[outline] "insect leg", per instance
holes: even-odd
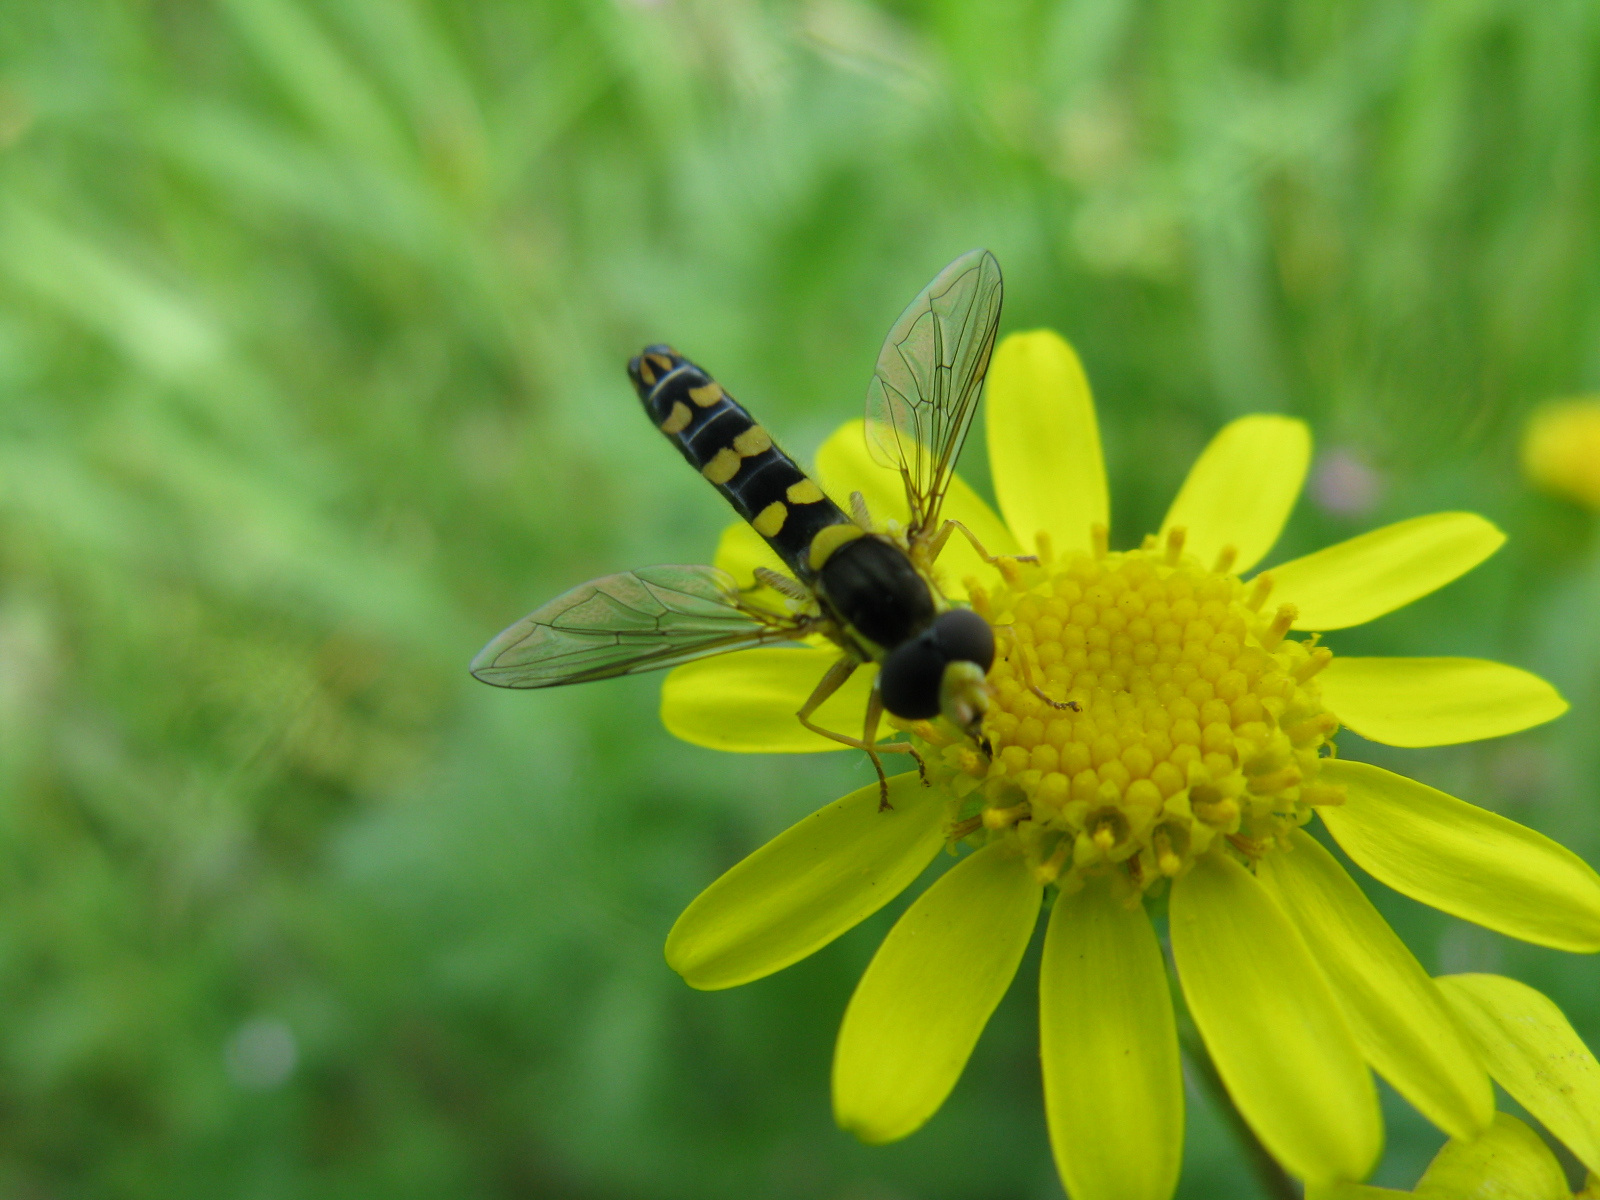
[[[881,695],[877,688],[873,688],[870,694],[864,722],[863,741],[877,771],[880,784],[880,812],[892,808],[888,798],[887,779],[878,755],[878,750],[909,753],[917,763],[919,775],[924,786],[929,786],[925,762],[921,754],[906,743],[878,744],[877,739],[877,729],[884,710]]]
[[[1033,673],[1033,665],[1028,646],[1014,626],[1008,625],[994,626],[995,633],[1002,633],[1007,637],[1015,651],[1020,672],[1027,686],[1032,693],[1055,709],[1081,712],[1081,707],[1075,700],[1057,701],[1048,695],[1037,683]]]
[[[855,491],[851,493],[850,500],[852,517],[857,525],[866,530],[870,530],[872,527],[870,515],[863,492]]]
[[[808,601],[812,599],[811,593],[796,581],[780,573],[763,566],[756,566],[753,573],[755,580],[788,598],[799,601]]]
[[[909,753],[916,757],[921,768],[921,760],[910,743],[875,743],[876,729],[882,710],[882,703],[877,688],[873,689],[869,701],[863,739],[858,739],[821,727],[810,720],[811,714],[846,682],[860,664],[855,658],[843,657],[833,665],[818,684],[796,715],[801,724],[810,731],[844,745],[864,751],[868,754],[878,775],[880,787],[880,811],[889,807],[887,781],[879,756],[883,752]]]
[[[1038,557],[1033,555],[1019,556],[998,556],[990,554],[972,531],[961,522],[952,519],[944,522],[939,530],[928,543],[927,551],[929,563],[936,560],[953,533],[958,531],[966,537],[980,557],[989,565],[995,565],[1003,557],[1014,561],[1034,563],[1038,562]]]

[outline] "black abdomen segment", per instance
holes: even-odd
[[[703,370],[665,345],[652,345],[628,363],[629,374],[650,418],[696,470],[700,471],[769,544],[799,580],[810,582],[815,574],[808,558],[815,535],[829,526],[852,523],[796,463],[776,446],[765,429]]]

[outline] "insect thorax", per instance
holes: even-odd
[[[832,552],[821,567],[814,584],[827,605],[842,623],[886,653],[925,630],[937,614],[930,584],[914,566],[904,550],[889,540],[871,534],[853,539]]]

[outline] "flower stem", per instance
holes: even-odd
[[[1299,1200],[1300,1190],[1283,1168],[1271,1155],[1257,1137],[1234,1103],[1189,1014],[1184,1010],[1177,1014],[1180,1043],[1185,1056],[1196,1077],[1232,1128],[1256,1175],[1263,1194],[1269,1200]]]

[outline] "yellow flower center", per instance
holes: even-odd
[[[1114,873],[1136,896],[1183,872],[1197,856],[1215,850],[1251,860],[1286,842],[1289,830],[1308,821],[1313,806],[1341,803],[1342,789],[1318,782],[1319,763],[1338,722],[1322,706],[1315,676],[1333,656],[1315,641],[1285,638],[1296,612],[1288,605],[1266,612],[1270,576],[1244,584],[1231,571],[1231,551],[1210,570],[1183,553],[1183,530],[1129,552],[1106,553],[1103,530],[1096,530],[1096,549],[1052,561],[1045,546],[1039,565],[1002,561],[1003,585],[991,594],[969,579],[973,605],[997,627],[998,654],[989,678],[995,694],[984,728],[992,756],[964,743],[935,744],[928,768],[956,797],[952,838],[1016,837],[1041,879],[1072,891],[1090,874]]]

